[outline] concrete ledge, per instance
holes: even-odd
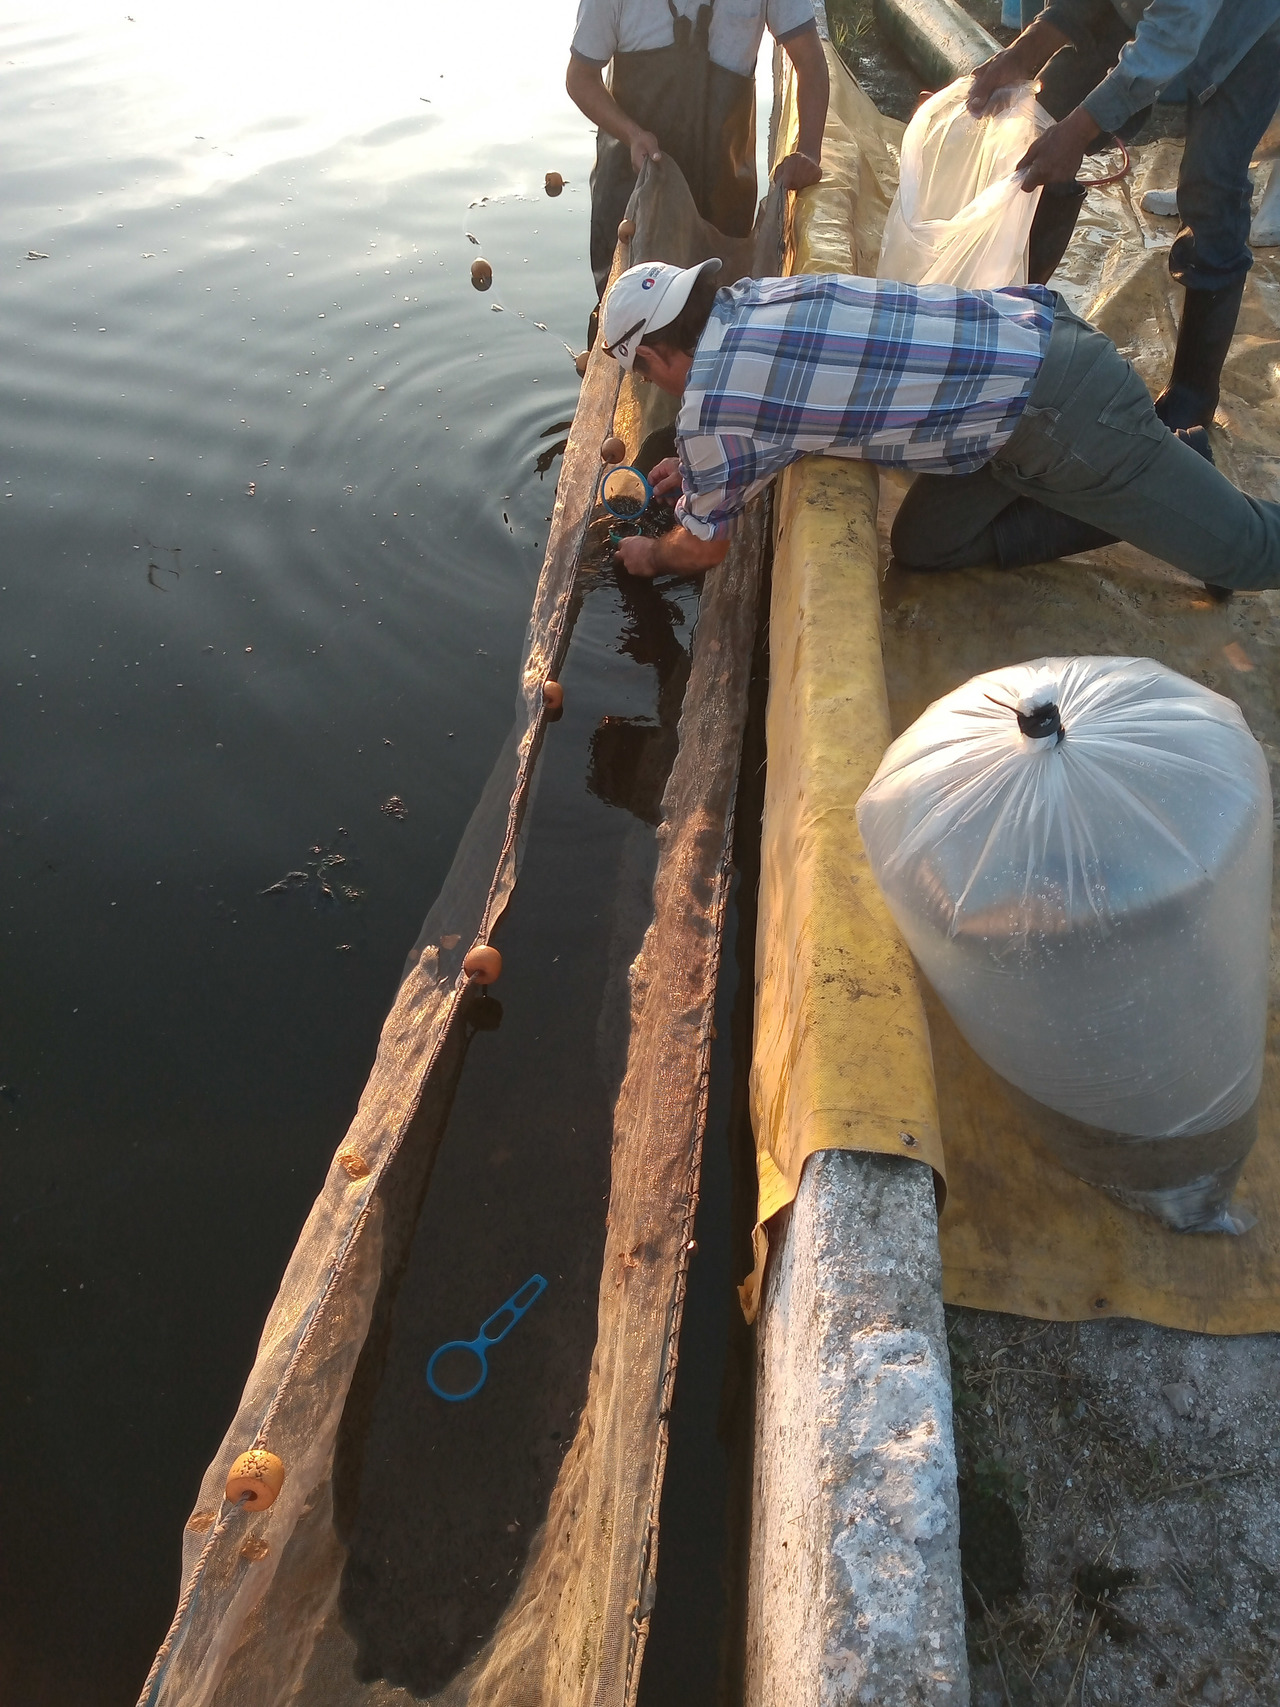
[[[769,762],[762,836],[752,1101],[760,1180],[755,1270],[743,1293],[749,1316],[759,1306],[745,1681],[747,1707],[965,1707],[969,1700],[958,1541],[958,1508],[935,1193],[943,1165],[927,1028],[912,965],[865,863],[853,809],[891,737],[881,644],[874,471],[843,459],[803,458],[779,483],[770,629]],[[795,198],[789,271],[849,271],[875,252],[896,177],[891,131],[828,48],[832,85],[822,184]],[[780,104],[779,150],[793,132],[791,89]]]
[[[967,74],[1000,50],[999,43],[952,0],[873,0],[876,23],[931,87],[938,89]]]
[[[933,1180],[929,1169],[894,1157],[829,1150],[810,1157],[794,1204],[772,1250],[759,1322],[745,1702],[751,1707],[966,1707],[969,1697],[959,1556],[955,1457]]]

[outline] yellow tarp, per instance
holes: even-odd
[[[1280,1329],[1280,1061],[1276,996],[1258,1142],[1236,1199],[1259,1219],[1243,1238],[1172,1234],[1064,1173],[926,990],[928,1026],[922,1020],[922,983],[878,901],[858,838],[852,808],[888,742],[932,700],[982,670],[1051,653],[1150,655],[1236,699],[1271,759],[1280,762],[1279,593],[1213,603],[1193,581],[1125,546],[1009,575],[983,569],[951,575],[876,574],[887,558],[885,532],[907,483],[893,473],[882,481],[879,554],[867,535],[876,474],[855,464],[807,458],[781,482],[771,624],[771,678],[753,1097],[759,1163],[761,1224],[793,1199],[806,1156],[821,1148],[849,1148],[919,1156],[941,1175],[940,1126],[949,1191],[940,1227],[947,1301],[1056,1320],[1122,1314],[1198,1331],[1233,1333]],[[1155,390],[1169,369],[1181,292],[1167,278],[1167,250],[1177,224],[1141,213],[1142,190],[1175,182],[1179,148],[1167,142],[1142,152],[1127,183],[1091,195],[1070,255],[1054,285],[1113,338]],[[881,117],[833,62],[833,112],[823,156],[832,180],[797,198],[791,270],[872,272],[896,168],[897,125]],[[1260,252],[1227,368],[1214,452],[1221,467],[1253,494],[1280,498],[1280,251]],[[762,1270],[765,1236],[758,1228],[756,1271],[743,1291],[750,1312]]]
[[[767,1247],[763,1224],[794,1198],[806,1156],[823,1149],[848,1148],[912,1156],[943,1170],[926,1023],[910,956],[894,930],[869,868],[851,807],[878,765],[891,733],[882,664],[876,540],[878,481],[872,467],[839,459],[807,458],[788,469],[779,485],[770,623],[771,672],[766,724],[768,755],[759,910],[752,1101],[760,1183],[755,1270],[742,1290],[744,1309],[753,1318]],[[879,115],[829,48],[832,94],[823,151],[824,181],[795,199],[788,262],[790,272],[847,272],[872,270],[897,173],[896,143],[903,127]],[[791,98],[783,108],[779,152],[785,154],[796,119]]]

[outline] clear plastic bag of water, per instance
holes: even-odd
[[[1256,1130],[1268,1004],[1273,807],[1266,760],[1236,704],[1148,659],[1045,658],[979,676],[935,703],[891,745],[856,810],[873,871],[909,947],[963,1035],[981,1057],[1046,1116],[1037,1128],[1069,1169],[1179,1230],[1240,1231],[1245,1224],[1226,1207]]]
[[[971,79],[965,76],[926,100],[912,117],[901,142],[899,186],[886,221],[876,276],[916,284],[948,284],[974,290],[1026,284],[1029,229],[1041,191],[1024,191],[1014,169],[1035,138],[1052,122],[1036,101],[1036,85],[1024,82],[1001,91],[982,116],[975,119],[965,105]]]

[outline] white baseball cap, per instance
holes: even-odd
[[[605,298],[602,319],[604,352],[614,358],[628,372],[632,370],[636,349],[645,334],[671,324],[683,309],[696,282],[705,273],[721,270],[722,262],[717,257],[685,269],[659,262],[648,262],[629,268],[618,277]]]

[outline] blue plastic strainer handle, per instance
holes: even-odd
[[[535,1273],[484,1321],[474,1341],[457,1340],[444,1343],[433,1352],[426,1366],[426,1382],[437,1397],[450,1402],[460,1402],[471,1398],[483,1387],[488,1375],[487,1350],[504,1339],[547,1287],[547,1279]],[[435,1367],[442,1356],[452,1351],[469,1352],[479,1363],[479,1376],[471,1387],[463,1391],[446,1391],[435,1380]]]

